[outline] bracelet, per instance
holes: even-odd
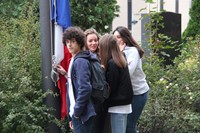
[[[78,119],[80,118],[74,115],[74,118]]]
[[[66,72],[62,75],[65,76],[67,75],[67,72]]]

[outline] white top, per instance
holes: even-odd
[[[68,90],[69,88],[68,92],[70,104],[69,113],[70,117],[71,115],[71,118],[74,113],[74,111],[75,101],[73,88],[71,78],[71,70],[74,59],[75,58],[71,58],[71,59],[68,70]]]
[[[149,87],[146,81],[146,76],[143,71],[142,66],[142,59],[141,59],[138,51],[136,47],[130,47],[126,46],[123,51],[125,53],[128,64],[129,72],[131,80],[133,90],[134,94],[134,95],[138,95],[146,93],[149,89]]]
[[[126,105],[116,106],[110,107],[108,108],[108,112],[111,113],[115,113],[128,114],[132,112],[131,104]]]

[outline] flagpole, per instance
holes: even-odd
[[[42,88],[43,92],[48,92],[46,91],[50,90],[54,92],[58,92],[58,89],[55,87],[50,75],[51,75],[52,65],[52,59],[51,50],[52,52],[51,43],[51,29],[52,25],[50,19],[50,0],[40,0],[39,4],[40,12],[40,25],[41,39],[42,63]],[[44,101],[45,104],[49,107],[51,107],[55,109],[55,110],[53,113],[53,115],[59,119],[60,117],[60,101],[59,97],[47,96]],[[59,133],[61,132],[59,127],[52,123],[47,122],[46,129],[47,129],[47,133]]]

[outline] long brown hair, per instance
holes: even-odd
[[[116,38],[115,39],[114,35],[110,34],[106,34],[102,36],[99,41],[100,51],[101,63],[104,67],[106,71],[107,67],[108,60],[112,58],[114,62],[115,62],[117,66],[121,68],[125,68],[127,65],[126,60],[119,48],[119,46],[118,46]]]
[[[140,46],[133,38],[131,34],[127,28],[122,26],[118,26],[113,32],[113,35],[115,31],[118,31],[121,37],[124,42],[124,44],[125,42],[127,46],[132,46],[136,47],[139,53],[141,59],[143,57],[144,51],[142,47],[140,47]]]

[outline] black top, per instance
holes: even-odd
[[[125,68],[121,68],[116,65],[113,60],[114,59],[110,59],[108,62],[108,66],[106,72],[106,77],[107,81],[109,84],[111,89],[111,93],[109,98],[106,101],[106,105],[109,107],[122,105],[126,105],[131,103],[133,96],[133,91],[131,83],[131,81],[129,73],[128,66]]]

